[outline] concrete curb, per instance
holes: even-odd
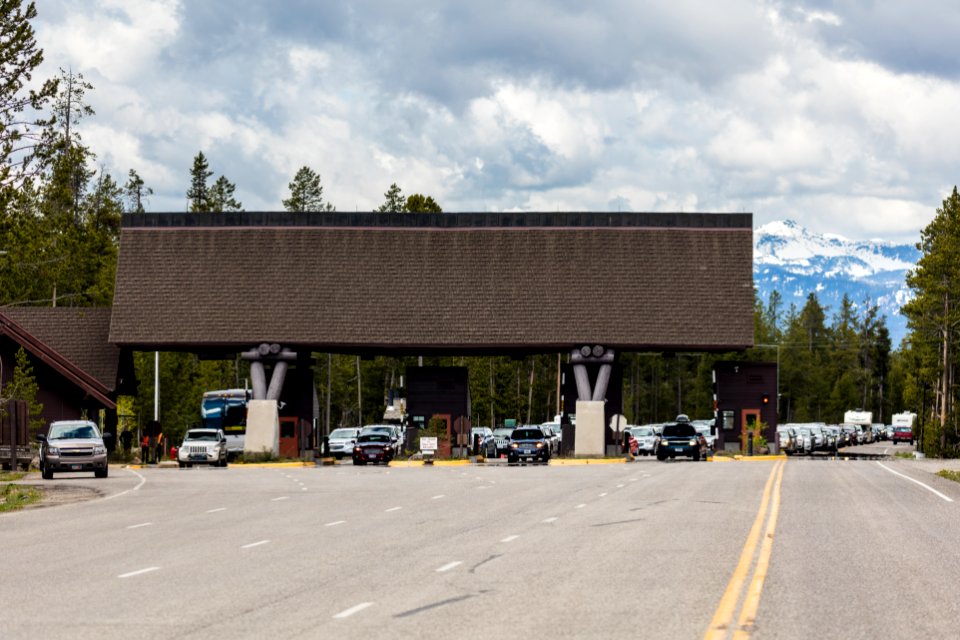
[[[552,459],[548,461],[548,466],[573,466],[595,464],[625,464],[628,462],[625,458],[611,459],[588,459]]]
[[[437,460],[433,461],[413,460],[408,460],[406,461],[392,461],[386,466],[391,467],[409,467],[432,466],[465,466],[473,464],[475,463],[470,460]]]
[[[736,455],[731,457],[729,456],[715,456],[708,459],[717,462],[741,462],[764,461],[786,460],[787,456],[783,454],[777,455],[766,455],[748,456]]]

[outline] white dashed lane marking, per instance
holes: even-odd
[[[462,561],[453,561],[437,569],[436,568],[436,572],[445,572],[450,570],[462,564]]]
[[[545,519],[541,522],[546,523],[550,523],[554,522],[558,520],[558,517],[550,517]]]
[[[608,495],[608,493],[606,492],[599,494],[599,497],[604,497]]]
[[[387,512],[387,513],[397,511],[402,509],[402,507],[398,506],[390,508],[389,508],[384,511]]]
[[[262,540],[260,541],[241,546],[240,548],[243,549],[247,549],[267,544],[271,541],[268,540]]]
[[[134,529],[151,526],[154,524],[151,522],[144,522],[146,523],[142,523],[128,526],[127,529]]]
[[[355,614],[369,607],[374,603],[371,602],[364,602],[366,603],[361,603],[332,616],[335,619],[341,619],[346,618]]]
[[[444,495],[446,494],[442,494],[434,496],[430,499],[434,500],[441,499],[447,496]]]
[[[507,543],[511,542],[519,537],[518,535],[510,535],[512,536],[508,536],[501,540],[502,543]]]
[[[211,509],[206,511],[206,513],[215,513],[224,511],[228,510],[225,508],[214,508],[216,509]]]
[[[128,578],[159,570],[160,567],[150,567],[147,568],[119,575],[117,577],[121,579]]]
[[[287,500],[290,498],[287,496],[281,496],[283,497],[279,497],[271,499],[271,501],[280,501]]]
[[[327,523],[323,526],[327,527],[332,527],[347,523],[343,520],[339,520],[341,521],[336,521],[328,523]]]
[[[576,509],[585,508],[583,507],[588,506],[584,503],[582,503],[575,506]]]

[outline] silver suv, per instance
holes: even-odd
[[[84,420],[52,421],[46,435],[40,434],[36,436],[40,444],[39,462],[43,479],[52,479],[54,472],[66,472],[93,471],[97,478],[106,478],[108,474],[107,450],[102,437],[95,423]]]
[[[224,432],[220,429],[198,428],[188,430],[182,444],[177,453],[178,461],[180,468],[189,467],[195,464],[208,464],[214,466],[227,467],[227,445]]]

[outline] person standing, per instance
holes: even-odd
[[[141,464],[148,464],[150,446],[149,437],[147,434],[144,434],[141,439]]]

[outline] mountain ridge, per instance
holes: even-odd
[[[880,239],[854,240],[835,234],[816,234],[792,220],[768,222],[754,230],[754,255],[753,260],[754,282],[761,300],[766,304],[774,289],[779,292],[786,307],[793,304],[802,309],[810,292],[815,293],[821,305],[825,307],[828,318],[838,311],[844,295],[848,295],[858,309],[865,304],[875,304],[886,319],[893,347],[897,348],[907,332],[906,319],[899,310],[913,296],[905,281],[908,272],[916,266],[921,254],[913,244],[898,244]]]

